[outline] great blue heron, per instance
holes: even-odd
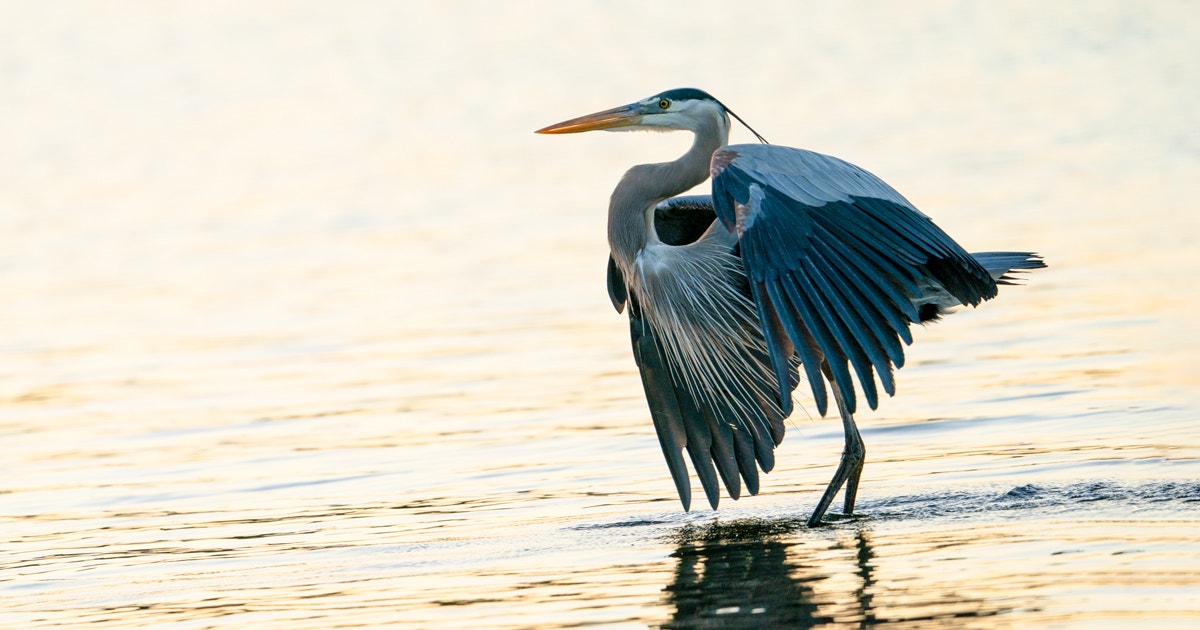
[[[764,144],[726,146],[734,113],[706,92],[686,87],[540,129],[537,133],[554,134],[601,130],[687,130],[696,135],[689,151],[673,162],[633,166],[610,196],[608,290],[617,312],[628,306],[633,350],[660,443],[685,511],[690,508],[690,480],[682,452],[686,448],[712,508],[718,507],[718,474],[732,499],[739,498],[742,480],[751,495],[759,490],[758,468],[770,472],[802,368],[821,416],[827,412],[827,381],[843,422],[846,444],[837,470],[807,523],[818,526],[832,501],[844,484],[844,514],[852,515],[866,451],[853,417],[857,405],[852,370],[871,409],[878,407],[876,376],[887,395],[895,392],[893,370],[904,364],[903,345],[912,343],[910,325],[933,321],[961,304],[974,306],[997,295],[997,284],[1012,284],[1012,271],[1045,267],[1039,255],[1022,252],[968,253],[896,191],[873,174],[837,158],[793,148]],[[712,175],[712,196],[676,197]]]

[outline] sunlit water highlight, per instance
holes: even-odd
[[[1200,617],[1200,458],[1197,296],[1200,172],[1200,29],[1189,4],[1008,4],[695,6],[693,15],[646,3],[278,4],[6,5],[0,11],[0,414],[0,624],[9,627],[559,627],[563,626],[782,627],[893,625],[900,627],[1195,627]],[[603,287],[605,199],[624,167],[681,153],[687,138],[651,135],[533,136],[533,128],[686,84],[709,89],[773,141],[840,155],[880,174],[971,250],[1035,248],[1052,264],[983,307],[918,331],[895,397],[858,417],[869,452],[857,519],[814,531],[802,526],[841,449],[841,429],[802,400],[761,495],[683,514],[652,432],[621,317],[612,312]]]

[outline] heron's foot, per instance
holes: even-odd
[[[848,514],[842,513],[827,513],[821,518],[814,521],[811,517],[807,523],[808,527],[813,528],[844,523],[854,522],[871,518],[870,516],[862,513],[852,513]]]
[[[829,514],[830,520],[840,516],[841,520],[853,518],[858,486],[865,460],[865,449],[855,430],[854,440],[848,440],[847,448],[843,453],[840,463],[833,477],[807,522],[808,527],[820,526],[836,495],[845,488],[843,513],[839,515]]]

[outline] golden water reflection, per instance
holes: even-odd
[[[1190,3],[1007,2],[1003,6],[698,2],[688,6],[615,0],[573,3],[185,2],[168,3],[3,3],[0,11],[0,493],[0,627],[431,627],[696,626],[768,619],[781,624],[924,627],[1197,624],[1197,604],[1200,352],[1196,192],[1200,24]],[[549,122],[687,84],[710,90],[774,141],[839,155],[878,173],[971,250],[1037,249],[1051,264],[993,302],[916,331],[895,397],[858,414],[869,454],[859,502],[870,518],[812,532],[796,527],[831,474],[842,444],[839,427],[800,401],[761,495],[683,514],[655,441],[622,321],[604,295],[605,200],[629,164],[674,158],[689,142],[683,135],[599,134],[552,140],[531,131]]]
[[[665,603],[676,608],[671,620],[662,627],[679,628],[714,627],[745,628],[779,627],[800,628],[839,626],[864,627],[890,623],[927,627],[969,627],[972,620],[1010,612],[1008,603],[968,597],[956,589],[938,592],[947,585],[925,583],[918,594],[906,587],[905,601],[896,601],[888,585],[876,583],[877,560],[869,529],[859,528],[839,532],[831,540],[786,542],[762,530],[803,530],[803,520],[786,523],[740,522],[711,526],[698,536],[703,542],[683,544],[674,555],[679,561],[674,582],[667,587]]]
[[[1116,543],[1101,525],[1034,519],[1000,526],[949,526],[919,529],[867,518],[816,536],[804,529],[802,519],[780,520],[750,519],[685,528],[680,533],[673,581],[664,589],[664,603],[674,609],[665,627],[871,627],[879,625],[930,628],[996,627],[1020,618],[1022,625],[1062,624],[1085,625],[1107,619],[1162,621],[1189,619],[1200,606],[1191,590],[1195,569],[1169,568],[1171,549],[1184,539],[1192,547],[1200,540],[1185,522],[1161,523],[1132,520],[1119,522],[1130,534]],[[1087,602],[1083,610],[1067,611],[1054,603],[1069,592]],[[1152,591],[1155,607],[1138,610]],[[1117,585],[1139,585],[1125,590],[1112,590]],[[1159,604],[1159,596],[1175,604]],[[1060,559],[1044,564],[1044,557]]]

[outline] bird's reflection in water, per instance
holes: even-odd
[[[872,604],[874,580],[872,574],[874,554],[867,534],[861,530],[856,530],[855,543],[856,548],[855,561],[856,572],[859,578],[858,585],[855,595],[859,611],[862,616],[862,626],[874,625],[876,619]]]
[[[991,617],[1012,611],[1010,604],[964,595],[958,582],[907,582],[879,584],[878,563],[870,531],[862,522],[845,529],[809,530],[803,519],[783,520],[749,519],[682,529],[678,534],[677,565],[672,583],[665,588],[665,603],[675,610],[665,628],[766,628],[865,627],[898,622],[914,627],[933,628],[959,627],[965,620]],[[887,612],[881,617],[876,609],[881,596]]]
[[[802,520],[790,521],[739,520],[731,523],[717,523],[701,527],[689,527],[680,532],[679,547],[673,555],[679,559],[673,582],[665,588],[667,604],[674,607],[675,613],[665,628],[752,628],[775,627],[806,628],[833,622],[833,618],[819,612],[812,581],[826,579],[825,574],[813,574],[789,558],[789,548],[798,543],[780,541],[781,536],[805,526]],[[859,556],[869,562],[870,555],[869,551]],[[863,572],[869,577],[869,567],[863,567]]]

